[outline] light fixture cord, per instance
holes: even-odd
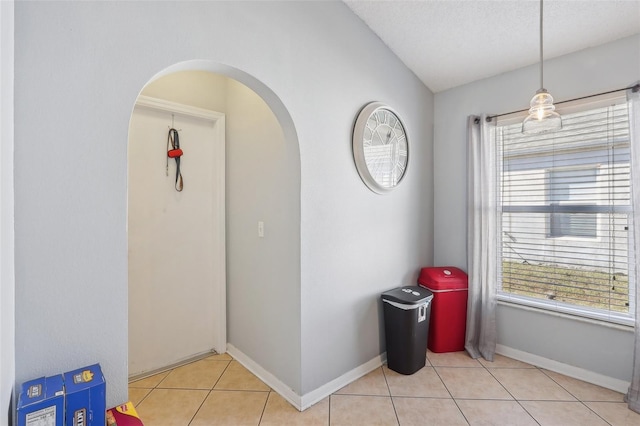
[[[543,0],[540,0],[540,33],[539,31],[540,37],[540,88],[544,90],[543,75]]]

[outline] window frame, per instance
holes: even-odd
[[[587,213],[596,215],[596,236],[592,237],[571,235],[551,236],[550,217],[546,218],[547,232],[547,238],[586,241],[594,241],[600,238],[603,222],[601,213],[625,213],[628,218],[627,234],[628,274],[628,312],[625,313],[571,304],[556,300],[537,298],[502,291],[503,272],[502,265],[505,260],[503,255],[504,243],[499,242],[498,258],[496,262],[498,267],[498,290],[497,299],[502,303],[518,305],[540,309],[547,311],[628,326],[635,326],[635,282],[639,277],[634,277],[633,238],[633,210],[631,205],[626,206],[592,203],[559,203],[553,212],[560,213]],[[592,110],[615,103],[627,103],[626,97],[618,95],[608,95],[584,101],[578,101],[566,105],[558,111],[564,115],[572,113]],[[503,214],[520,212],[545,213],[552,214],[551,205],[509,206],[504,206],[500,196],[497,213],[502,236],[506,232],[502,223]],[[524,117],[520,112],[502,117],[495,126],[499,127],[520,122]],[[599,178],[600,172],[597,165],[575,166],[564,167],[566,168],[596,169],[596,182]],[[499,167],[499,179],[502,179],[502,167]],[[501,147],[498,156],[503,157]],[[548,173],[550,169],[546,169],[544,173]],[[500,241],[504,238],[499,236]],[[493,140],[498,143],[497,138]],[[496,160],[502,162],[501,158]]]

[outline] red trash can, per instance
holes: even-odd
[[[468,279],[465,272],[455,267],[428,267],[421,269],[418,284],[432,292],[434,297],[431,306],[431,315],[428,336],[428,347],[431,351],[436,353],[460,351],[464,350],[466,325],[468,289]]]

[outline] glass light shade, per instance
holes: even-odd
[[[562,129],[562,120],[560,115],[556,112],[553,103],[553,98],[545,89],[541,89],[536,92],[530,103],[529,115],[523,120],[522,132],[528,134],[533,134]]]

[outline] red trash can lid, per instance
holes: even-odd
[[[455,267],[427,267],[422,268],[418,279],[418,284],[431,290],[463,290],[468,288],[468,281],[466,273],[460,269]]]

